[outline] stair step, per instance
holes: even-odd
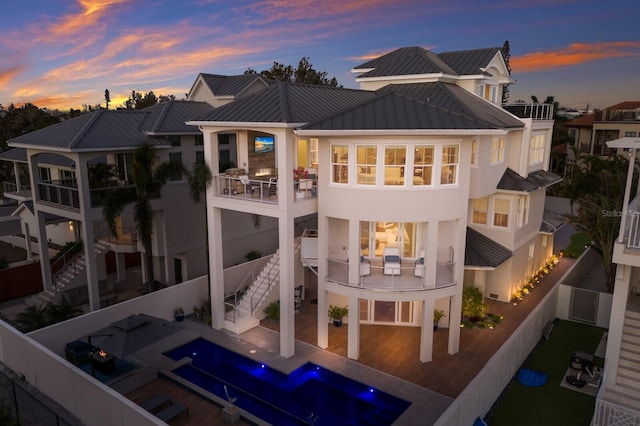
[[[640,318],[631,317],[625,316],[624,325],[625,326],[629,325],[628,326],[640,329]]]
[[[637,359],[635,355],[628,353],[622,353],[621,351],[619,359],[619,368],[623,367],[632,371],[636,371],[640,375],[640,364]]]
[[[624,347],[625,343],[631,347],[635,346],[639,346],[640,348],[640,336],[636,336],[624,333],[623,332],[622,340],[622,344]]]
[[[623,327],[623,335],[628,335],[640,337],[640,327],[636,327],[631,325],[628,325],[626,321]]]
[[[623,376],[618,374],[616,381],[616,385],[624,389],[624,393],[640,401],[640,388],[638,384],[638,378],[631,378]]]
[[[640,320],[640,312],[637,312],[628,310],[626,311],[625,312],[625,318],[631,318]]]

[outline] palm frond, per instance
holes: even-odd
[[[200,202],[201,194],[205,192],[207,188],[211,183],[213,178],[211,170],[206,163],[201,162],[197,162],[193,164],[191,173],[189,173],[188,178],[189,186],[192,199],[196,202]]]
[[[136,225],[138,237],[142,243],[146,251],[150,253],[152,243],[153,225],[153,214],[150,199],[148,198],[140,198],[136,200],[134,207],[134,218]]]
[[[118,188],[111,191],[108,191],[104,198],[103,211],[103,217],[107,223],[113,236],[117,235],[116,224],[116,220],[121,214],[123,209],[129,204],[133,203],[136,199],[136,194],[126,188]]]

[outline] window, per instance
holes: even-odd
[[[181,137],[178,135],[171,135],[166,137],[167,140],[171,145],[172,146],[176,147],[181,145]]]
[[[529,246],[529,259],[532,259],[534,257],[535,253],[535,243],[530,243]]]
[[[200,135],[195,135],[195,146],[203,146],[204,144],[204,139],[202,134],[198,134]]]
[[[474,199],[472,203],[472,223],[475,224],[487,225],[488,209],[488,198],[484,198],[480,199]]]
[[[416,146],[414,154],[414,178],[413,185],[432,185],[432,180],[434,156],[434,146]],[[419,177],[422,179],[415,179],[415,177]]]
[[[625,137],[636,137],[637,133],[634,131],[629,131],[625,132]]]
[[[458,145],[448,145],[443,147],[442,152],[442,160],[441,177],[440,184],[444,185],[447,184],[455,184],[457,176],[458,154]]]
[[[404,185],[404,170],[406,155],[406,147],[402,146],[387,146],[385,149],[384,183],[386,185],[397,185],[399,186]]]
[[[169,153],[169,162],[172,163],[182,164],[182,154],[180,153]],[[173,181],[177,181],[182,180],[182,172],[180,171],[176,171],[171,173],[170,180]]]
[[[311,138],[309,142],[309,165],[314,168],[317,168],[318,160],[318,139],[316,138]]]
[[[204,152],[202,151],[196,151],[195,154],[196,163],[199,164],[203,164],[205,163]]]
[[[332,171],[332,182],[336,183],[347,184],[348,182],[348,145],[332,145],[331,150],[331,157],[332,165],[331,169]]]
[[[131,175],[133,158],[133,153],[118,153],[117,156],[118,179],[128,184],[133,182]]]
[[[544,135],[535,135],[531,137],[529,147],[529,165],[533,165],[542,163],[544,159],[544,152],[545,144]]]
[[[495,137],[492,139],[491,156],[491,164],[498,164],[504,161],[504,137]]]
[[[49,168],[41,167],[39,167],[40,182],[50,182],[51,180],[51,173]]]
[[[518,227],[522,227],[528,223],[528,218],[529,196],[518,196],[518,202],[517,221]]]
[[[376,185],[376,173],[377,151],[377,146],[361,145],[357,145],[356,150],[357,184],[368,185]]]
[[[506,228],[509,226],[509,219],[510,201],[506,199],[494,199],[493,206],[493,225],[497,227],[501,227]]]
[[[542,247],[547,247],[547,239],[548,235],[543,235],[542,238]]]
[[[471,151],[471,159],[470,163],[472,166],[476,166],[477,146],[477,140],[475,139],[472,140]]]
[[[497,87],[493,85],[480,84],[478,87],[478,95],[484,98],[493,102],[497,101],[496,100],[497,91]]]

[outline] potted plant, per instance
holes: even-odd
[[[184,313],[183,308],[179,307],[174,310],[174,317],[176,321],[182,321],[184,318]]]
[[[440,320],[441,319],[446,316],[446,315],[443,310],[434,310],[434,320],[433,327],[434,331],[438,330],[438,324]]]
[[[330,306],[328,311],[328,315],[333,321],[334,326],[341,327],[343,317],[348,315],[348,307],[342,307],[331,305]]]

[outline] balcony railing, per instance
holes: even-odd
[[[542,104],[534,103],[532,104],[513,104],[503,105],[503,108],[513,114],[520,118],[529,118],[535,120],[553,120],[553,104]]]
[[[4,195],[13,195],[23,197],[32,197],[31,190],[31,185],[18,185],[13,182],[9,182],[5,181],[3,184]]]
[[[596,401],[594,415],[591,424],[593,426],[617,426],[636,425],[640,424],[640,412],[628,407],[610,402],[599,397]]]
[[[359,274],[359,283],[350,283],[348,279],[350,265],[346,260],[328,259],[328,280],[345,286],[369,289],[396,291],[417,291],[437,289],[453,286],[457,284],[453,274],[455,263],[451,262],[437,263],[435,286],[426,287],[423,278],[425,271],[424,265],[415,265],[413,261],[407,262],[398,268],[393,268],[393,274],[389,274],[389,268],[385,268],[382,263],[372,260],[368,269],[364,269],[358,264]]]
[[[54,205],[75,210],[80,210],[79,196],[77,187],[74,180],[70,180],[62,180],[43,182],[38,182],[38,200],[43,203]]]
[[[640,249],[640,197],[636,197],[629,203],[626,215],[626,222],[623,237],[626,247],[630,249]]]
[[[214,177],[214,186],[217,196],[263,203],[273,204],[277,204],[279,191],[279,183],[275,177],[268,180],[251,179],[246,176],[236,176],[220,175]],[[314,179],[304,179],[299,182],[295,182],[293,191],[294,201],[303,201],[317,197],[317,181]]]
[[[126,185],[124,186],[107,186],[107,187],[91,189],[90,202],[91,200],[91,207],[98,207],[102,206],[107,194],[117,189],[120,190],[124,190],[134,195],[136,190],[135,185]]]

